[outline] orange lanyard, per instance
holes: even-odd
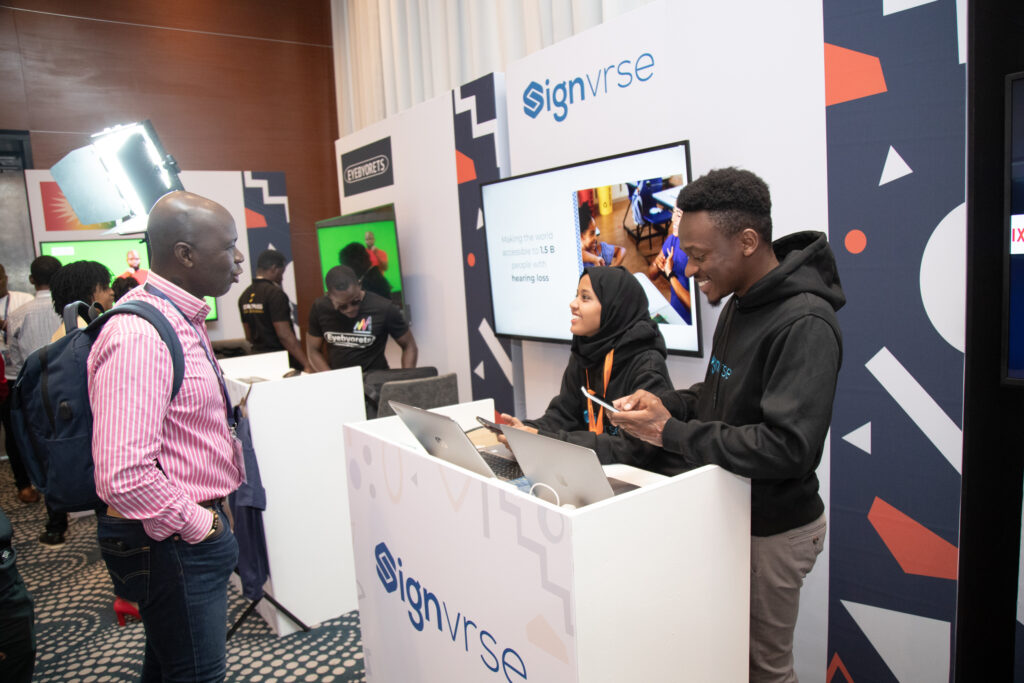
[[[588,427],[589,431],[595,434],[601,434],[603,431],[603,418],[604,406],[600,407],[596,420],[594,412],[592,402],[588,395],[587,403]],[[606,356],[604,361],[603,378],[603,391],[602,398],[605,398],[607,394],[607,389],[613,362],[614,348]],[[594,394],[589,384],[589,372],[585,371],[588,394]]]

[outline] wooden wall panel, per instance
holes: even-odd
[[[28,120],[24,84],[22,77],[21,62],[18,47],[18,39],[15,24],[15,13],[0,7],[0,128],[15,130],[27,130]]]
[[[280,40],[303,42],[331,46],[330,0],[175,0],[171,2],[156,2],[152,0],[107,0],[87,2],[80,0],[5,0],[5,6],[17,9],[105,21],[143,24],[188,30]]]
[[[330,10],[327,2],[283,3],[262,2],[166,3],[110,2],[87,4],[53,1],[13,4],[52,12],[0,9],[0,38],[15,49],[0,49],[0,74],[24,75],[20,82],[3,81],[0,128],[30,129],[36,168],[48,168],[73,149],[88,144],[89,135],[111,125],[150,118],[167,150],[188,170],[248,170],[285,171],[288,186],[300,321],[304,330],[312,300],[322,293],[315,243],[315,221],[339,214],[333,144],[337,136],[331,49],[329,45]],[[328,31],[327,45],[286,42],[279,36],[297,36],[323,40],[323,31]],[[242,31],[275,36],[274,40],[238,37]],[[111,20],[94,21],[66,15],[85,12]],[[229,22],[228,8],[237,13],[238,23]],[[188,26],[191,30],[169,30],[160,26]]]

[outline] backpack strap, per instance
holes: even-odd
[[[69,334],[70,332],[78,327],[78,320],[80,317],[88,323],[97,318],[102,312],[102,307],[97,302],[91,305],[83,301],[76,301],[68,304],[63,308],[62,318],[64,326],[65,334]]]
[[[97,335],[100,328],[116,314],[131,314],[136,315],[146,320],[155,327],[161,338],[167,346],[171,356],[173,372],[172,390],[171,399],[175,398],[183,381],[184,373],[184,362],[183,351],[178,337],[171,324],[163,313],[150,303],[135,299],[120,303],[89,324],[88,329],[91,333],[94,327]]]

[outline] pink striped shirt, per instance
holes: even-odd
[[[212,350],[204,321],[209,309],[205,303],[151,271],[148,281],[172,300],[191,321],[191,325],[168,301],[137,286],[121,300],[140,299],[151,303],[164,313],[181,341],[185,363],[184,379],[177,396],[170,402],[173,374],[170,353],[154,327],[138,316],[117,316],[106,324],[92,348],[87,364],[90,402],[94,417],[92,444],[98,497],[126,517],[141,520],[148,535],[157,541],[177,533],[190,544],[202,540],[210,529],[211,515],[196,503],[222,497],[238,488],[245,476],[240,443],[229,433],[224,397],[215,371],[204,350],[203,341]]]

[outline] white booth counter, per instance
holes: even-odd
[[[578,509],[558,508],[499,481],[482,477],[427,455],[397,417],[344,425],[348,493],[367,680],[373,682],[452,681],[688,681],[733,683],[748,680],[750,482],[711,465]],[[467,429],[475,426],[475,415],[492,416],[493,402],[486,400],[436,410],[456,418]]]
[[[286,351],[221,360],[232,403],[237,404],[246,394],[252,439],[267,500],[263,518],[270,574],[263,590],[310,627],[358,608],[349,518],[342,424],[365,420],[361,373],[359,367],[283,378],[288,369]],[[265,599],[257,605],[257,610],[279,636],[299,630],[297,625]]]

